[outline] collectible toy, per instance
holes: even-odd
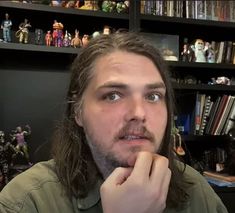
[[[44,44],[43,43],[43,30],[41,29],[35,29],[35,44],[40,45]]]
[[[84,34],[82,40],[82,46],[85,47],[86,47],[89,41],[89,35],[85,34]]]
[[[82,46],[82,42],[79,36],[79,32],[76,28],[75,32],[75,36],[71,41],[71,46],[75,48],[80,47]]]
[[[47,46],[51,46],[52,38],[51,31],[50,30],[48,31],[47,32],[45,36],[45,42]]]
[[[204,41],[201,39],[196,39],[196,40],[194,45],[191,45],[191,49],[193,50],[194,54],[194,61],[197,62],[206,62],[206,55],[205,57],[206,51]]]
[[[19,42],[22,43],[26,43],[24,44],[28,43],[29,33],[29,29],[31,26],[29,22],[28,23],[28,19],[25,18],[24,21],[25,22],[22,22],[19,26],[19,30],[15,33],[17,34],[15,34],[18,39],[19,37]]]
[[[12,142],[12,143],[16,143],[15,148],[17,152],[14,156],[13,154],[13,161],[17,156],[19,154],[24,157],[24,158],[30,166],[31,164],[29,159],[28,146],[26,140],[26,139],[31,133],[31,129],[29,125],[26,125],[24,129],[23,130],[21,126],[16,127],[16,129],[12,131],[12,133],[10,135]]]
[[[1,29],[3,29],[3,38],[4,42],[11,42],[11,30],[12,22],[9,18],[9,14],[7,12],[5,15],[5,20],[2,21],[1,25]]]
[[[70,47],[71,46],[71,42],[72,38],[71,39],[71,34],[67,32],[67,31],[66,29],[65,35],[63,41],[63,46],[66,47]]]
[[[64,37],[63,33],[63,29],[64,27],[62,23],[58,22],[56,21],[58,20],[54,20],[53,27],[52,40],[53,38],[53,45],[56,47],[62,47],[63,45],[63,37]]]

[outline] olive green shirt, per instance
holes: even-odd
[[[102,183],[98,182],[96,186],[85,199],[77,199],[73,198],[70,200],[66,195],[64,190],[55,173],[55,165],[54,160],[48,160],[50,161],[41,162],[35,165],[31,168],[15,177],[11,182],[7,184],[0,194],[0,212],[3,213],[81,213],[79,212],[88,213],[102,213],[102,209],[100,199],[99,188]],[[194,183],[190,189],[190,199],[188,203],[187,208],[181,211],[177,211],[173,209],[166,208],[164,213],[227,213],[227,211],[220,199],[206,181],[201,174],[189,166],[187,166],[184,174],[187,179]],[[134,203],[129,205],[135,205]]]

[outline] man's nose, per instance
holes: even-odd
[[[141,98],[133,98],[128,102],[127,106],[128,110],[127,109],[126,120],[129,121],[136,120],[140,121],[145,122],[146,118],[146,105],[145,101]]]

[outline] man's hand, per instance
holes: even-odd
[[[100,191],[103,210],[104,213],[162,213],[166,206],[166,200],[168,192],[171,176],[171,172],[168,166],[168,159],[164,157],[159,155],[146,152],[140,152],[138,155],[133,168],[118,168],[114,170],[112,174],[108,177],[101,187]]]

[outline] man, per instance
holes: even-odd
[[[6,186],[0,195],[0,212],[59,212],[68,213],[72,212],[137,213],[171,213],[176,212],[183,213],[190,212],[217,213],[228,212],[221,201],[201,175],[190,167],[185,165],[174,159],[175,157],[171,141],[171,128],[173,111],[170,81],[164,61],[157,50],[136,34],[128,33],[117,33],[109,35],[101,35],[91,40],[88,45],[75,60],[72,67],[71,81],[67,98],[67,109],[63,121],[55,133],[53,155],[54,159],[47,162],[41,162],[25,172],[19,175]]]

